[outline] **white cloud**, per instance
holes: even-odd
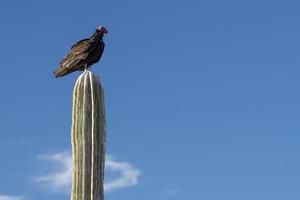
[[[70,186],[72,169],[71,168],[72,162],[71,157],[69,153],[64,152],[51,155],[40,155],[39,158],[40,159],[44,161],[48,161],[51,165],[57,165],[59,170],[55,170],[45,175],[36,178],[35,181],[39,183],[41,183],[46,186],[50,186],[54,191],[65,190],[69,190]]]
[[[36,178],[34,182],[40,183],[48,188],[50,188],[54,191],[58,191],[62,190],[65,191],[69,191],[71,184],[72,164],[71,157],[69,153],[63,152],[64,153],[59,153],[51,155],[42,155],[38,157],[42,160],[49,162],[51,166],[57,165],[59,168]],[[114,160],[111,156],[107,156],[106,159],[105,170],[106,170],[105,174],[109,175],[109,173],[113,173],[118,172],[120,176],[108,182],[104,182],[104,187],[105,191],[111,191],[138,184],[138,179],[140,175],[140,170],[137,169],[128,162],[118,162]]]
[[[24,200],[24,197],[20,196],[12,196],[4,195],[0,195],[0,200]]]
[[[138,178],[140,174],[140,171],[138,170],[129,163],[127,162],[117,162],[113,160],[111,156],[107,156],[106,159],[106,169],[109,173],[109,171],[115,172],[113,171],[119,171],[120,173],[120,177],[110,182],[106,182],[104,185],[104,189],[107,191],[110,191],[125,187],[134,185],[138,184]]]

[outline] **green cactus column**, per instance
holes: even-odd
[[[72,178],[72,187],[71,200],[103,200],[104,198],[103,186],[104,174],[105,150],[105,121],[104,98],[103,88],[99,79],[95,74],[89,71],[85,71],[77,80],[74,88],[73,95],[72,133]]]

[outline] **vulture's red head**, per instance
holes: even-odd
[[[100,26],[96,29],[102,34],[107,34],[108,33],[107,29],[103,26]]]

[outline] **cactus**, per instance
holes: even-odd
[[[85,71],[77,80],[73,92],[73,103],[72,126],[72,184],[71,200],[103,200],[104,198],[103,186],[104,174],[105,150],[105,121],[104,98],[103,89],[99,78],[93,73],[89,71]]]

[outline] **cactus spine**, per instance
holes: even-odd
[[[71,200],[104,200],[103,186],[104,174],[105,150],[105,121],[104,98],[104,92],[99,78],[93,73],[89,71],[85,71],[77,80],[73,92],[73,103],[72,126],[72,173],[72,187]]]

